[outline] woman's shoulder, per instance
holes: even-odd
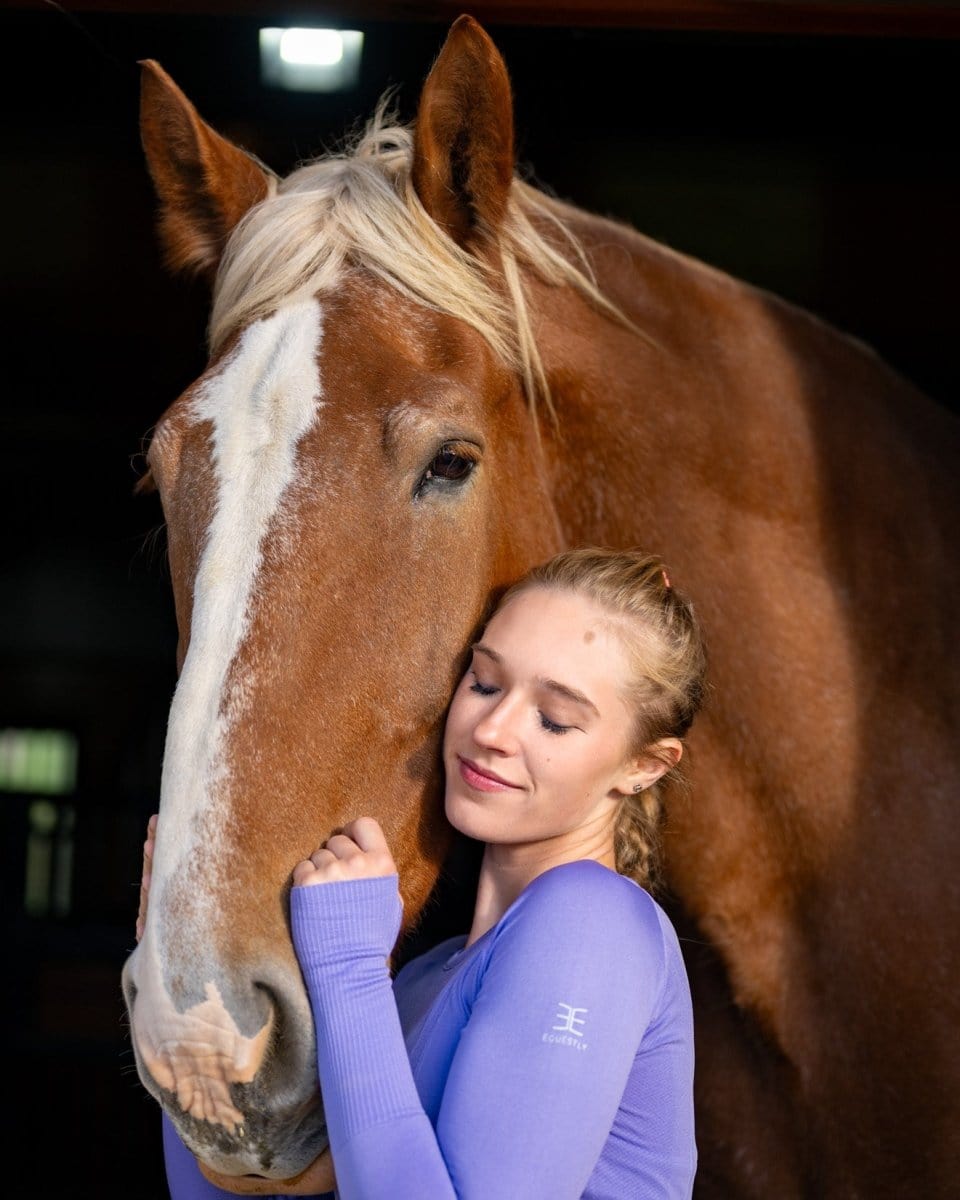
[[[628,936],[634,945],[639,940],[663,947],[664,925],[669,926],[669,920],[652,895],[632,880],[593,860],[578,860],[550,868],[531,881],[506,913],[501,922],[536,922],[540,928],[554,927],[596,936]]]
[[[608,998],[619,994],[634,1003],[638,996],[648,996],[651,1012],[676,966],[669,932],[661,922],[661,910],[654,899],[634,882],[594,861],[578,861],[551,868],[532,880],[488,934],[482,947],[479,941],[478,981],[496,967],[499,977],[537,979],[553,986],[567,986],[570,981],[580,981],[580,990],[598,987]]]
[[[568,897],[571,892],[588,899],[638,912],[650,913],[659,908],[653,896],[633,880],[593,859],[584,859],[561,864],[544,871],[530,882],[521,896],[552,898]]]

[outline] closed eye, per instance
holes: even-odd
[[[564,734],[576,727],[571,725],[563,725],[552,720],[544,713],[540,710],[539,715],[540,723],[544,730],[553,734]]]
[[[480,695],[487,696],[495,694],[499,690],[495,687],[483,684],[476,678],[470,685],[470,690],[475,693]]]

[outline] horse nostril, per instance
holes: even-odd
[[[128,1010],[132,1010],[134,1006],[138,991],[136,984],[126,974],[122,978],[122,990],[125,1003]]]
[[[253,980],[253,991],[259,993],[262,998],[260,1003],[266,1005],[267,1010],[276,1015],[280,1014],[284,1007],[282,994],[274,985],[263,980]]]

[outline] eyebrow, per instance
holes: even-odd
[[[593,711],[597,716],[601,715],[595,704],[582,692],[558,681],[547,678],[538,677],[536,681],[539,685]],[[475,652],[483,655],[500,665],[504,663],[501,655],[490,647],[482,643],[475,643],[470,648]]]

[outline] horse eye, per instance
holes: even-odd
[[[475,464],[473,460],[464,457],[448,449],[444,449],[433,459],[426,474],[427,479],[432,476],[452,481],[464,479],[472,470]]]
[[[477,464],[477,460],[453,447],[445,446],[435,455],[418,483],[415,494],[419,496],[431,487],[463,482],[468,478]]]

